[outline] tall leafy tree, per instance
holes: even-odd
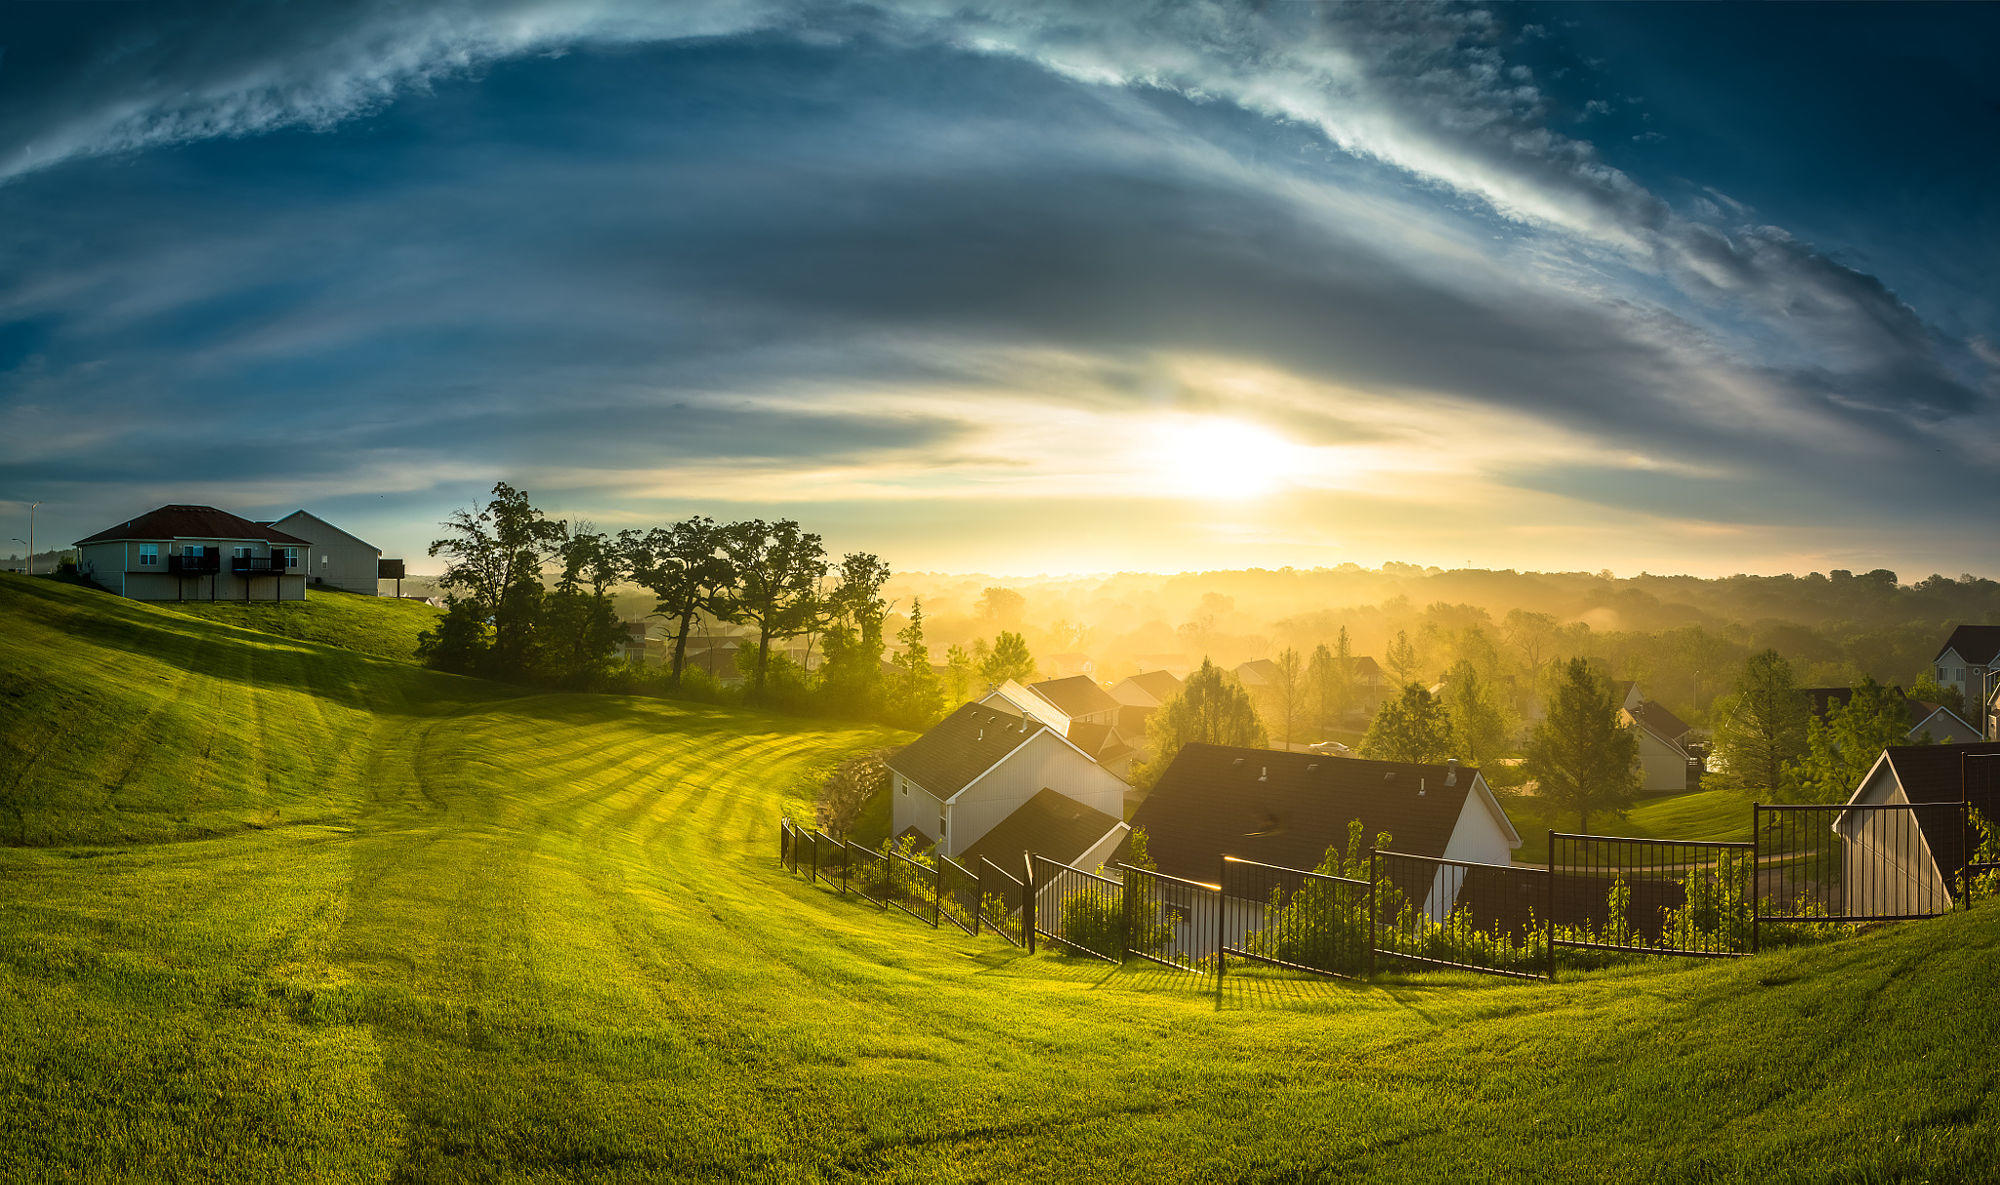
[[[978,666],[972,654],[963,645],[953,644],[947,648],[944,690],[949,702],[956,704],[966,700],[978,676]]]
[[[683,674],[687,642],[693,626],[703,613],[714,610],[717,593],[732,582],[730,565],[720,549],[724,528],[706,516],[695,515],[665,528],[655,528],[643,533],[630,530],[621,533],[618,542],[633,580],[656,596],[654,614],[674,623],[674,641],[670,661],[670,680],[678,687]]]
[[[718,611],[726,620],[757,627],[758,641],[751,669],[752,695],[762,696],[770,668],[771,641],[796,637],[812,628],[819,619],[821,587],[829,567],[819,535],[803,531],[795,520],[772,522],[752,520],[730,524],[722,530],[719,549],[730,565],[731,582],[718,594]]]
[[[1024,637],[1019,633],[1003,630],[996,637],[991,650],[979,661],[979,674],[990,684],[1000,684],[1011,678],[1025,683],[1034,677],[1036,667]]]
[[[1577,812],[1580,830],[1588,832],[1591,813],[1620,813],[1635,800],[1641,785],[1636,736],[1621,725],[1619,700],[1610,684],[1579,656],[1560,665],[1547,716],[1536,726],[1527,749],[1525,765],[1528,775],[1538,782],[1538,795],[1561,809]]]
[[[543,600],[543,567],[558,555],[568,535],[564,522],[548,519],[532,505],[526,493],[503,482],[495,485],[492,498],[484,508],[455,510],[443,524],[447,534],[430,544],[429,555],[446,557],[446,568],[438,583],[451,607],[465,605],[460,617],[479,619],[483,629],[474,632],[461,624],[450,627],[457,646],[476,636],[482,650],[466,668],[503,678],[522,678],[533,672],[537,621]],[[440,652],[435,644],[427,653],[434,657]]]
[[[1772,648],[1751,655],[1739,670],[1732,699],[1720,705],[1713,739],[1717,782],[1722,785],[1781,796],[1788,792],[1786,769],[1801,759],[1807,750],[1810,701],[1798,686],[1791,664]]]
[[[932,666],[923,631],[923,613],[920,600],[913,600],[908,622],[897,634],[899,649],[895,659],[896,677],[891,696],[891,711],[897,723],[914,728],[925,728],[936,721],[943,708],[943,697],[940,682]]]
[[[1364,737],[1359,752],[1364,757],[1379,760],[1419,763],[1440,762],[1453,755],[1451,721],[1442,704],[1418,683],[1407,683],[1397,698],[1382,704]]]
[[[1288,748],[1303,721],[1307,705],[1307,693],[1304,662],[1296,648],[1285,647],[1273,662],[1277,674],[1267,694],[1271,721],[1282,745]]]
[[[1154,756],[1134,772],[1135,783],[1150,787],[1186,744],[1199,743],[1262,748],[1267,742],[1267,734],[1249,694],[1233,676],[1206,660],[1188,678],[1177,695],[1152,713],[1147,722],[1148,741]]]
[[[623,573],[618,547],[602,533],[579,528],[564,541],[558,558],[562,566],[553,590],[546,597],[543,610],[545,633],[543,656],[547,676],[562,686],[588,687],[603,670],[621,629],[609,593]]]
[[[837,714],[868,716],[878,711],[884,699],[882,661],[885,650],[883,631],[889,605],[881,592],[891,573],[877,555],[851,552],[843,558],[835,587],[825,596],[822,627],[826,660],[820,671],[820,697]]]
[[[1444,698],[1456,754],[1482,769],[1506,753],[1508,746],[1508,725],[1492,687],[1472,661],[1462,659],[1447,673]]]
[[[1910,728],[1907,701],[1899,688],[1882,686],[1869,676],[1854,688],[1848,702],[1831,708],[1824,717],[1808,723],[1805,753],[1787,767],[1796,794],[1806,801],[1833,803],[1847,800],[1885,748],[1910,743],[1907,734]]]

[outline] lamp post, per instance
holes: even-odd
[[[36,509],[43,503],[38,501],[30,504],[30,532],[27,542],[28,549],[27,564],[27,574],[33,576],[34,551],[34,523]]]

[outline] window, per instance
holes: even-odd
[[[206,545],[200,544],[189,544],[184,547],[184,554],[189,557],[199,558],[206,554]]]
[[[233,548],[233,558],[246,559],[252,556],[253,550],[250,546],[244,545],[238,545]]]
[[[288,569],[298,568],[298,549],[294,547],[284,547],[279,549],[284,561],[284,567]]]
[[[143,567],[158,566],[159,562],[159,545],[155,543],[141,543],[139,547],[138,564]]]

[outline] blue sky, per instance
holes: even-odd
[[[505,478],[557,511],[615,529],[688,514],[791,516],[902,568],[1021,573],[1382,562],[1701,572],[1893,567],[1908,574],[2000,570],[1981,495],[2000,471],[2000,201],[2000,10],[1987,6],[1449,6],[518,2],[471,5],[18,4],[0,7],[0,507],[41,499],[40,535],[65,541],[167,500],[275,516],[302,504],[416,561],[439,519]]]

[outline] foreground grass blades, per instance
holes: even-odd
[[[11,1180],[1005,1180],[1428,1179],[1447,1173],[1518,1179],[1980,1180],[2000,1158],[1992,1085],[2000,908],[1903,926],[1824,947],[1720,965],[1648,964],[1546,986],[1425,975],[1361,986],[1236,971],[1222,985],[1158,968],[1110,969],[938,931],[782,874],[775,861],[777,804],[842,755],[895,737],[613,696],[521,695],[316,643],[286,640],[36,582],[0,578],[0,781],[13,817],[40,820],[28,846],[0,850],[0,1177]],[[176,775],[205,744],[282,750],[314,776],[245,787],[217,774],[190,791]],[[90,772],[106,750],[124,753],[124,791],[48,774]]]

